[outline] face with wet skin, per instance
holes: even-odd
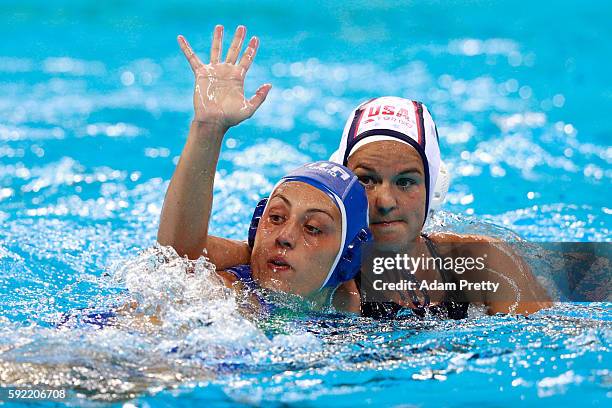
[[[251,257],[252,274],[262,287],[305,296],[315,293],[323,284],[339,251],[342,233],[340,210],[329,196],[313,186],[300,182],[286,182],[278,187],[271,196],[265,211],[260,220]]]
[[[425,211],[426,190],[424,164],[419,154],[412,146],[396,141],[378,141],[361,146],[349,157],[347,166],[354,172],[366,189],[369,205],[370,226],[374,239],[374,243],[377,249],[398,252],[404,249],[408,243],[415,241],[421,232]]]

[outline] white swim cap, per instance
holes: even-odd
[[[346,165],[350,156],[360,147],[370,143],[388,140],[398,141],[412,146],[419,154],[424,164],[426,188],[426,213],[424,223],[429,215],[443,203],[450,181],[449,174],[441,160],[437,130],[436,126],[426,106],[419,102],[397,97],[387,96],[372,99],[358,106],[351,114],[346,123],[338,150],[331,155],[330,161]]]

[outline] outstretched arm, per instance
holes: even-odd
[[[498,313],[528,315],[544,308],[552,306],[551,300],[545,289],[539,284],[530,267],[521,256],[505,243],[490,237],[475,235],[461,235],[449,233],[440,233],[429,236],[439,244],[451,244],[439,246],[450,252],[441,254],[445,256],[479,258],[485,259],[485,268],[481,270],[474,269],[460,276],[461,278],[473,283],[489,281],[500,284],[495,291],[487,290],[470,290],[466,291],[467,300],[474,303],[486,305],[488,313],[492,315]]]
[[[484,302],[488,309],[488,313],[492,315],[497,313],[529,315],[542,309],[551,307],[552,303],[550,297],[544,288],[539,283],[530,267],[521,255],[517,253],[506,243],[489,240],[488,245],[477,247],[481,253],[474,253],[473,256],[487,256],[486,269],[476,279],[493,281],[501,284],[496,292],[483,292]]]
[[[271,88],[271,84],[263,84],[251,99],[246,99],[244,95],[244,79],[256,54],[259,42],[255,36],[251,38],[245,51],[238,61],[246,33],[245,27],[239,25],[224,61],[221,58],[223,26],[217,25],[214,31],[209,64],[203,64],[183,36],[178,36],[178,42],[192,69],[195,77],[195,87],[193,96],[194,116],[185,145],[165,196],[157,239],[160,244],[172,246],[180,256],[196,259],[203,254],[203,250],[207,245],[208,226],[212,206],[214,177],[223,137],[228,129],[251,117],[263,102]]]

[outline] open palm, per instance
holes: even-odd
[[[259,42],[256,36],[251,38],[245,51],[238,62],[238,57],[243,44],[247,29],[243,26],[238,26],[231,45],[223,62],[221,60],[221,52],[223,32],[223,26],[215,26],[209,64],[203,64],[184,37],[179,35],[178,40],[181,49],[187,58],[195,76],[194,102],[195,120],[227,128],[235,125],[252,116],[263,102],[271,88],[270,84],[261,85],[252,98],[246,99],[244,93],[244,79],[256,54]]]

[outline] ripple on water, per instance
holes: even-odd
[[[395,404],[448,405],[448,394],[461,388],[456,405],[490,402],[492,392],[481,394],[486,385],[502,401],[556,404],[574,400],[584,405],[586,389],[594,402],[608,398],[611,330],[609,304],[558,304],[529,318],[489,317],[472,307],[467,321],[378,321],[350,316],[287,311],[263,321],[239,315],[235,298],[220,285],[206,261],[186,262],[167,249],[154,248],[135,254],[153,243],[164,193],[191,114],[191,73],[174,48],[164,48],[152,59],[130,59],[117,52],[115,40],[106,54],[90,58],[73,55],[42,55],[38,60],[0,56],[0,117],[0,223],[0,385],[43,385],[74,389],[82,397],[116,401],[143,395],[182,395],[241,403],[331,404],[340,395],[348,405],[370,400]],[[445,209],[436,215],[427,229],[489,234],[514,242],[521,237],[539,241],[609,241],[610,211],[604,192],[611,175],[612,149],[569,109],[579,96],[537,76],[544,50],[532,50],[533,43],[505,38],[455,38],[445,42],[401,41],[385,23],[357,29],[343,15],[337,38],[348,41],[357,56],[318,58],[294,52],[314,34],[300,34],[291,58],[267,60],[264,48],[249,75],[247,93],[273,78],[274,90],[251,121],[231,131],[220,164],[212,230],[220,235],[244,239],[252,208],[282,174],[308,160],[325,159],[334,149],[348,113],[359,102],[383,93],[425,100],[436,119],[444,153],[454,177]],[[88,323],[87,313],[106,310],[136,299],[140,306],[103,329]],[[374,33],[396,45],[395,51],[359,56],[358,50]],[[577,61],[553,59],[573,76]],[[52,327],[67,311],[72,317],[63,329]],[[145,317],[158,314],[162,324],[152,325]],[[279,53],[289,47],[276,41]],[[540,89],[539,82],[549,83],[550,89]],[[104,15],[112,21],[114,10]]]

